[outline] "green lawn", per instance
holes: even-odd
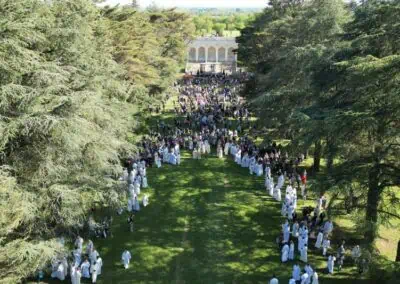
[[[287,283],[291,270],[292,264],[281,264],[278,251],[274,241],[278,233],[282,221],[279,204],[268,197],[262,185],[262,179],[250,176],[247,170],[240,167],[229,159],[219,160],[213,156],[199,161],[193,160],[186,152],[180,166],[164,166],[160,169],[149,169],[148,174],[150,188],[144,191],[150,195],[150,205],[137,215],[135,232],[129,233],[126,222],[126,215],[115,217],[113,229],[114,238],[94,241],[104,261],[103,273],[99,278],[99,283],[266,283],[274,272],[283,283]],[[351,277],[355,274],[351,268],[335,275],[335,279],[325,278],[323,271],[326,263],[323,258],[314,256],[315,252],[309,251],[310,263],[319,268],[321,283],[368,283]],[[129,270],[124,270],[120,261],[121,254],[125,248],[132,252],[132,261]]]
[[[189,153],[184,153],[181,166],[164,165],[159,169],[148,169],[149,188],[141,192],[150,195],[150,204],[136,216],[136,231],[130,234],[126,221],[127,215],[114,216],[113,238],[104,240],[93,240],[104,261],[103,271],[98,280],[99,284],[120,283],[267,283],[274,272],[282,283],[288,283],[293,263],[280,264],[280,254],[275,243],[275,239],[279,233],[283,219],[280,214],[281,205],[268,196],[263,186],[263,178],[257,178],[249,175],[248,170],[238,166],[230,158],[219,160],[214,155],[201,160],[192,160]],[[358,279],[354,268],[348,266],[341,272],[335,274],[333,278],[325,274],[326,261],[319,252],[313,251],[313,241],[309,242],[309,261],[313,267],[317,267],[321,283],[338,284],[348,284],[369,283],[365,280]],[[131,267],[127,270],[123,269],[120,258],[124,249],[130,250],[132,254]],[[304,202],[299,200],[298,205],[299,209],[304,205],[313,205],[311,201]],[[153,116],[150,122],[154,122],[157,116]],[[51,280],[43,283],[59,283]],[[165,119],[165,112],[159,119]],[[174,114],[169,113],[171,121]],[[169,103],[167,110],[172,109]],[[90,283],[82,279],[82,283]]]

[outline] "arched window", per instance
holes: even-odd
[[[190,48],[189,55],[189,62],[195,62],[196,60],[196,48]]]
[[[228,61],[233,62],[231,61],[235,61],[235,56],[234,51],[233,53],[234,48],[229,48],[228,51]]]
[[[206,54],[205,50],[206,51],[204,47],[200,47],[198,50],[198,58],[199,62],[205,62],[206,60]]]
[[[216,62],[216,49],[213,47],[209,47],[208,52],[208,60],[206,61],[211,62]]]
[[[219,62],[223,62],[226,61],[226,57],[225,55],[226,49],[224,47],[220,47],[218,50],[218,60]]]

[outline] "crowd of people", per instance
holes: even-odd
[[[98,277],[102,272],[103,261],[91,240],[87,242],[84,251],[83,244],[84,246],[84,241],[82,237],[78,235],[75,241],[74,245],[74,249],[71,253],[71,257],[61,254],[58,258],[54,258],[52,264],[52,270],[51,277],[56,278],[62,281],[65,280],[69,272],[71,283],[74,284],[80,284],[82,276],[84,278],[91,279],[92,283],[96,283]],[[62,246],[64,246],[64,240],[61,238],[59,241]]]
[[[120,181],[127,183],[127,206],[129,230],[133,233],[135,216],[140,210],[141,206],[146,207],[149,203],[149,195],[144,195],[140,201],[141,188],[148,188],[146,167],[160,168],[165,163],[178,166],[181,162],[181,149],[191,150],[193,159],[200,159],[205,155],[210,155],[213,146],[216,150],[217,158],[231,157],[240,167],[248,168],[249,174],[265,178],[265,186],[267,193],[277,201],[282,203],[281,214],[287,219],[282,226],[282,234],[277,237],[282,263],[287,263],[296,260],[296,253],[304,266],[303,270],[296,262],[293,266],[293,273],[289,283],[314,284],[319,283],[318,274],[312,265],[308,263],[308,250],[312,245],[310,240],[315,240],[314,248],[327,258],[327,273],[334,273],[335,262],[340,270],[345,256],[345,241],[342,242],[336,255],[332,254],[331,239],[333,224],[331,220],[326,218],[326,198],[323,194],[317,199],[315,208],[303,207],[302,216],[298,217],[297,194],[298,190],[303,200],[307,200],[307,172],[299,166],[306,157],[302,152],[291,158],[281,145],[271,142],[260,146],[255,143],[256,135],[251,135],[255,127],[251,125],[249,111],[239,94],[247,77],[244,73],[240,78],[220,74],[218,75],[205,75],[187,79],[180,85],[175,86],[179,95],[174,104],[176,117],[172,126],[161,120],[141,142],[139,156],[127,158]],[[83,254],[83,239],[78,236],[73,253],[73,260],[69,267],[72,284],[80,283],[80,277],[91,278],[94,284],[101,271],[103,261],[89,239]],[[64,280],[68,273],[68,263],[65,256],[54,261],[52,277]],[[126,249],[121,257],[124,268],[128,269],[132,254]],[[357,262],[361,255],[361,249],[357,245],[352,252],[353,257]],[[278,279],[274,276],[269,283],[279,283]],[[123,214],[125,208],[119,208],[118,215]],[[249,128],[247,135],[242,131]],[[274,176],[277,177],[275,185]],[[104,231],[105,237],[108,231]]]

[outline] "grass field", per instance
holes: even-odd
[[[104,261],[103,272],[97,283],[237,283],[267,283],[274,272],[282,283],[288,283],[293,263],[281,264],[275,239],[279,233],[283,219],[280,214],[280,205],[268,196],[263,186],[263,179],[250,176],[247,170],[236,165],[230,158],[218,159],[214,155],[200,160],[192,160],[188,152],[183,154],[181,166],[164,165],[159,169],[148,169],[148,177],[150,188],[142,191],[150,196],[150,204],[136,216],[136,230],[130,234],[126,221],[127,215],[114,216],[113,238],[93,241]],[[333,277],[325,274],[326,260],[319,251],[314,251],[314,240],[309,241],[309,262],[319,273],[320,283],[335,284],[366,284],[371,282],[359,278],[355,268],[347,262],[342,272],[337,272]],[[120,260],[122,253],[127,248],[132,254],[131,267],[125,271]],[[172,112],[158,116],[153,116],[148,123],[154,126],[156,119],[172,120],[174,116]],[[313,205],[312,201],[303,202],[299,200],[298,207]],[[42,283],[60,283],[52,280]],[[82,278],[82,283],[90,283]],[[167,108],[171,108],[170,101]]]
[[[96,240],[95,243],[104,261],[103,272],[97,283],[255,283],[266,283],[275,272],[282,283],[288,283],[293,263],[281,264],[280,257],[275,241],[281,225],[280,205],[267,195],[263,186],[263,180],[249,175],[247,170],[240,167],[229,159],[218,160],[215,156],[199,160],[192,160],[186,152],[180,166],[164,166],[159,169],[149,169],[148,174],[150,187],[144,191],[150,195],[150,205],[136,216],[136,231],[130,234],[126,222],[127,215],[115,217],[112,239]],[[324,275],[326,261],[315,252],[310,250],[309,255],[310,263],[317,268],[320,275],[321,283],[369,283],[353,277],[357,275],[352,268],[345,269],[331,278]],[[132,254],[131,267],[127,270],[123,269],[120,258],[124,249],[130,250]]]

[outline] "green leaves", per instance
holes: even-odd
[[[0,0],[0,227],[0,278],[8,283],[16,283],[33,274],[35,270],[48,264],[52,257],[61,252],[59,246],[52,240],[56,237],[78,232],[86,221],[89,210],[97,204],[106,207],[120,206],[122,191],[117,182],[107,177],[121,174],[120,160],[137,150],[129,141],[137,124],[133,116],[139,109],[141,101],[149,101],[150,88],[165,90],[173,82],[186,53],[185,43],[190,39],[192,30],[187,16],[173,10],[157,11],[157,20],[150,22],[151,13],[119,8],[102,10],[88,0],[49,1],[31,0],[20,0],[10,1]]]
[[[381,213],[387,202],[384,196],[394,186],[400,185],[400,175],[391,170],[399,168],[399,162],[394,158],[400,155],[399,139],[400,131],[399,46],[399,28],[398,22],[400,7],[399,1],[367,1],[351,10],[341,1],[314,0],[301,2],[271,1],[272,7],[267,9],[253,22],[252,26],[245,29],[240,38],[239,56],[251,71],[255,72],[255,82],[257,89],[255,95],[255,108],[259,112],[261,120],[278,130],[280,138],[289,133],[294,145],[302,145],[307,148],[315,142],[322,141],[326,144],[324,155],[331,163],[336,156],[341,162],[329,174],[336,184],[351,187],[356,184],[366,197],[356,206],[365,206],[365,223],[374,223],[366,232],[367,239],[371,242],[376,236],[374,231],[378,222],[386,222],[391,214]],[[340,196],[343,192],[332,187]]]

